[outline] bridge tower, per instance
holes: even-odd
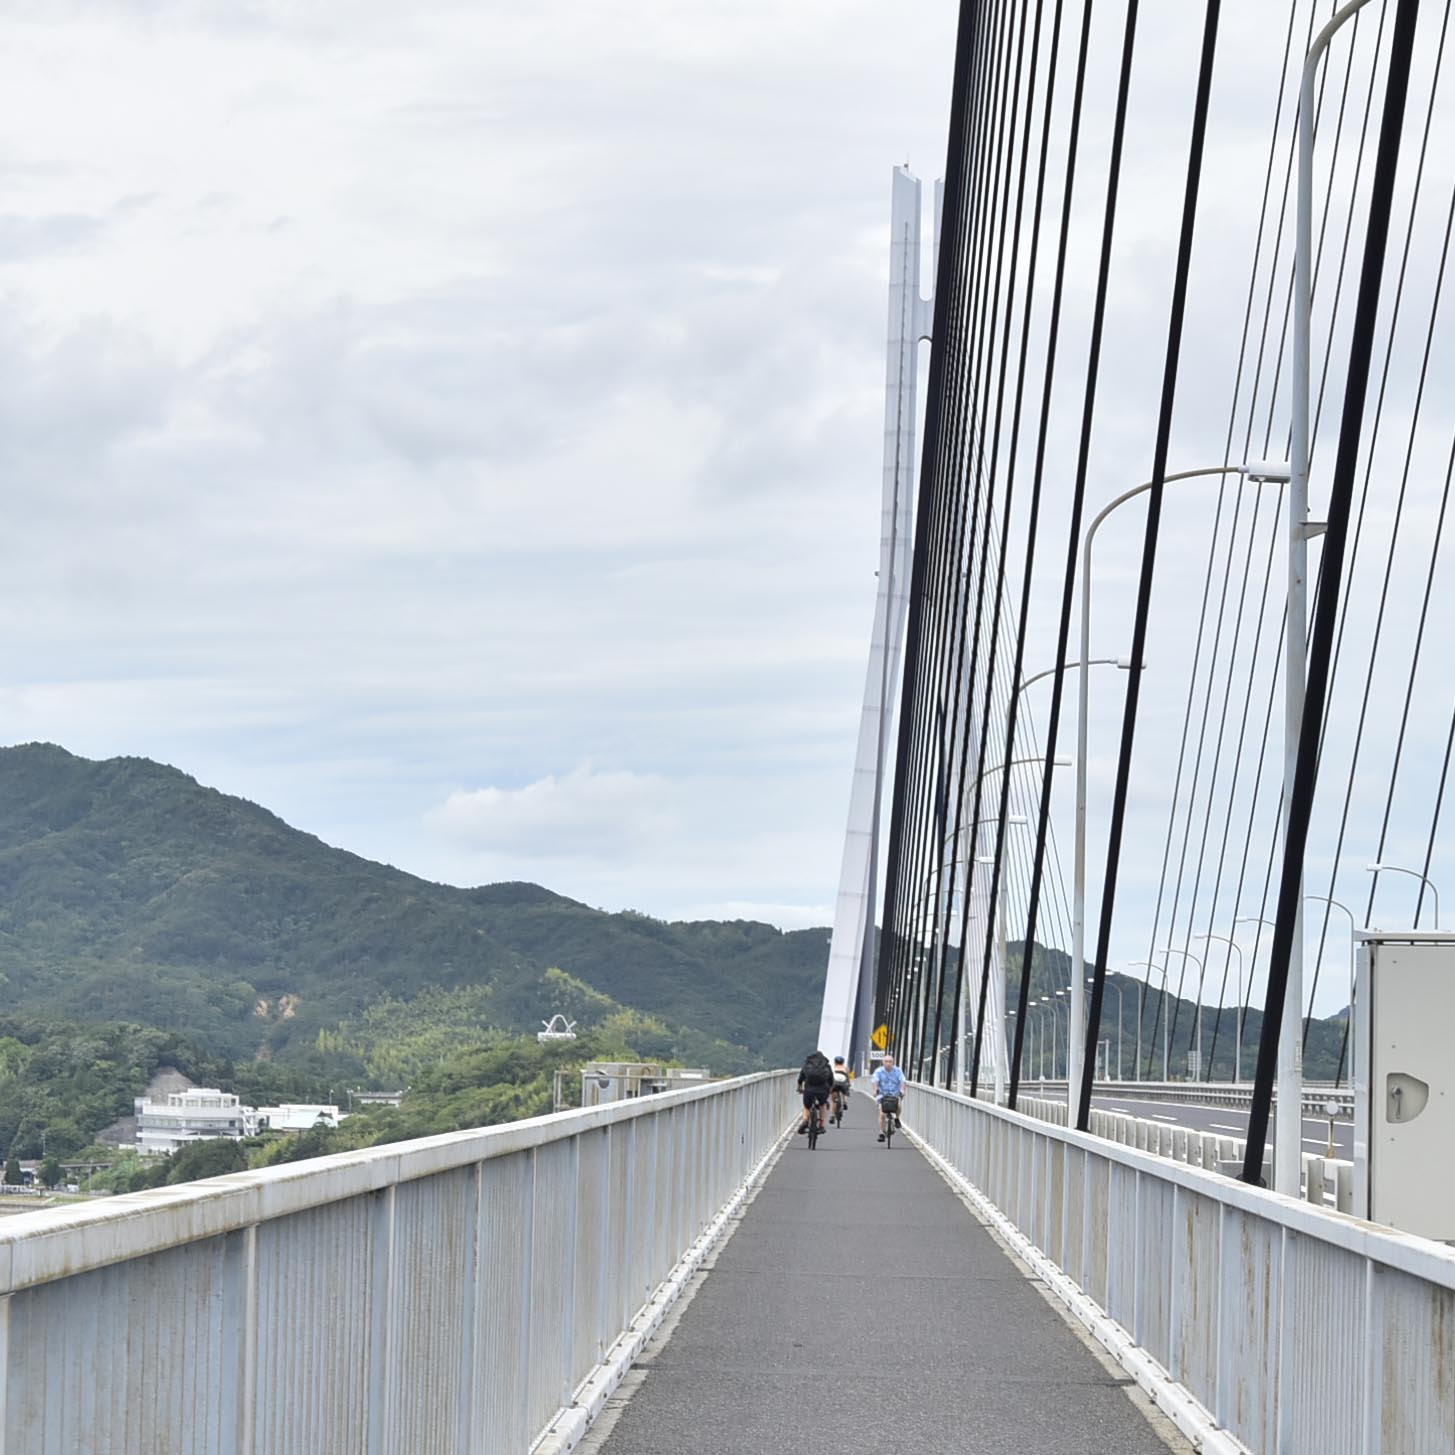
[[[831,939],[818,1045],[830,1057],[841,1054],[856,1062],[868,1045],[873,997],[874,925],[880,815],[886,754],[899,680],[910,584],[913,531],[919,344],[930,337],[933,299],[920,293],[922,242],[922,183],[905,166],[893,171],[881,536],[877,591],[844,850]],[[935,184],[935,240],[937,245],[943,184]]]

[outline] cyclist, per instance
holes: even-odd
[[[841,1120],[846,1110],[853,1077],[845,1064],[845,1058],[841,1055],[834,1058],[833,1069],[833,1112]]]
[[[798,1088],[803,1100],[803,1117],[797,1130],[798,1134],[807,1134],[810,1114],[818,1116],[820,1131],[824,1126],[825,1119],[822,1110],[828,1103],[834,1080],[833,1073],[828,1060],[821,1051],[816,1049],[805,1060],[798,1079]]]
[[[898,1126],[898,1116],[906,1088],[906,1079],[902,1071],[896,1066],[892,1055],[886,1054],[880,1067],[874,1073],[872,1078],[876,1100],[879,1105],[879,1131],[877,1141],[885,1141],[886,1118],[890,1115],[894,1115]]]

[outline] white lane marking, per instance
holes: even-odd
[[[1240,1131],[1247,1131],[1246,1126],[1228,1124],[1210,1123],[1209,1126],[1213,1129],[1221,1130]]]
[[[1153,1113],[1151,1118],[1171,1123],[1176,1123],[1178,1119],[1172,1116],[1157,1113]]]

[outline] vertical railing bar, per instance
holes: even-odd
[[[478,1395],[476,1380],[480,1267],[482,1260],[482,1211],[484,1162],[477,1162],[473,1168],[474,1211],[471,1230],[465,1242],[466,1266],[462,1273],[462,1320],[456,1443],[459,1455],[466,1455],[471,1446],[470,1433],[477,1425]]]
[[[1279,1455],[1289,1455],[1293,1448],[1294,1416],[1293,1401],[1289,1396],[1293,1378],[1291,1348],[1291,1307],[1293,1295],[1295,1249],[1293,1235],[1283,1226],[1280,1239],[1278,1304],[1279,1310],[1277,1349],[1273,1390],[1274,1406],[1273,1430]]]
[[[517,1428],[529,1439],[535,1433],[531,1427],[531,1405],[530,1351],[533,1332],[533,1290],[537,1156],[537,1149],[533,1147],[526,1151],[526,1172],[522,1180],[522,1194],[524,1205],[521,1211],[522,1244],[521,1253],[522,1320],[519,1334],[520,1346],[525,1352],[519,1391],[520,1408]]]
[[[373,1281],[371,1289],[370,1363],[371,1369],[366,1432],[368,1455],[384,1455],[388,1447],[386,1436],[391,1407],[389,1374],[392,1354],[393,1295],[393,1240],[396,1185],[392,1183],[379,1191],[373,1214]]]
[[[615,1234],[612,1212],[613,1165],[615,1153],[614,1128],[609,1124],[600,1129],[603,1145],[601,1161],[602,1172],[598,1196],[602,1212],[601,1255],[597,1275],[596,1318],[594,1332],[594,1359],[599,1362],[604,1356],[607,1344],[607,1321],[610,1306],[608,1270],[612,1263],[612,1247]]]
[[[1364,1262],[1365,1302],[1362,1335],[1363,1346],[1359,1363],[1363,1382],[1363,1426],[1360,1443],[1363,1455],[1381,1455],[1380,1433],[1383,1421],[1382,1400],[1383,1387],[1384,1315],[1383,1281],[1374,1260],[1366,1258]]]
[[[569,1170],[568,1179],[571,1190],[570,1205],[567,1211],[568,1224],[565,1239],[565,1254],[564,1285],[566,1293],[561,1346],[561,1371],[558,1406],[563,1408],[570,1405],[574,1392],[574,1359],[576,1302],[575,1283],[577,1252],[577,1239],[579,1228],[581,1135],[570,1138]]]
[[[0,1455],[7,1455],[9,1442],[10,1416],[8,1399],[11,1377],[9,1354],[11,1306],[13,1295],[0,1295]]]

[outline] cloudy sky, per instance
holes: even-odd
[[[559,0],[325,4],[18,1],[0,8],[0,464],[4,464],[2,741],[53,740],[89,757],[141,753],[257,801],[331,842],[443,881],[530,878],[594,904],[666,915],[753,915],[791,926],[828,922],[838,869],[877,559],[890,168],[907,160],[926,179],[943,169],[955,6],[878,0]],[[1196,37],[1190,6],[1144,7],[1090,498],[1101,501],[1147,475]],[[1222,459],[1287,9],[1235,0],[1225,18],[1172,467]],[[1215,490],[1169,500],[1132,807],[1115,957],[1146,953]],[[1064,508],[1101,199],[1094,181],[1080,191],[1064,332],[1070,357],[1051,432],[1047,512]],[[1099,546],[1097,654],[1124,651],[1142,525],[1128,511]],[[1121,17],[1106,9],[1093,33],[1086,176],[1102,173]],[[1110,792],[1121,678],[1093,701],[1092,849]],[[1411,488],[1418,520],[1433,522],[1451,397],[1439,389]],[[1047,537],[1026,670],[1050,665],[1063,543]],[[1428,225],[1411,264],[1410,328],[1423,328],[1435,266]],[[1435,692],[1410,741],[1427,767],[1442,746],[1448,706]],[[1378,568],[1391,514],[1376,494],[1365,557]],[[1436,214],[1451,184],[1450,158],[1435,154],[1426,188]],[[1390,619],[1409,634],[1417,601],[1394,594]],[[1407,408],[1416,368],[1396,369],[1390,397]],[[1373,37],[1367,28],[1351,94],[1360,97]],[[1342,872],[1363,895],[1365,846]],[[1374,813],[1385,782],[1376,774],[1358,790]],[[1266,379],[1255,413],[1283,417]],[[1265,912],[1223,894],[1218,914]],[[1334,204],[1353,184],[1345,146]]]
[[[942,168],[953,21],[950,6],[893,7],[876,0],[564,3],[122,4],[5,6],[0,129],[0,443],[6,476],[4,739],[51,739],[89,757],[128,753],[163,759],[354,851],[455,883],[526,876],[601,906],[824,923],[832,903],[876,565],[889,177],[895,162]]]

